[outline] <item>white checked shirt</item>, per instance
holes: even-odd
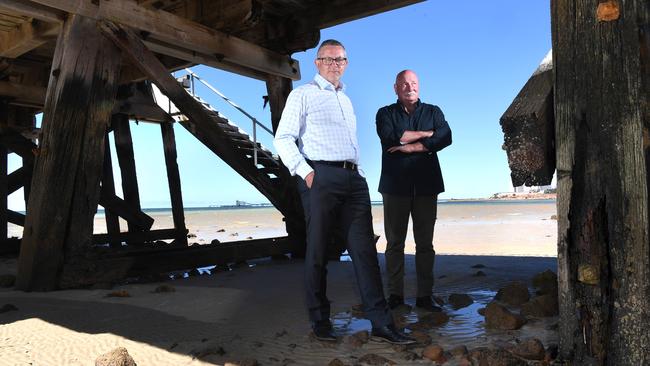
[[[284,164],[292,175],[299,175],[304,179],[313,169],[307,163],[305,159],[331,161],[347,161],[358,164],[359,158],[359,148],[356,133],[356,119],[350,99],[344,93],[345,85],[341,82],[338,90],[318,73],[311,82],[295,89],[289,94],[274,140],[274,145]],[[300,142],[297,147],[295,141]]]

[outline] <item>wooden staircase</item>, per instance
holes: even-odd
[[[193,95],[186,87],[185,90],[193,99],[196,103],[197,108],[193,108],[195,113],[202,114],[201,118],[191,118],[174,107],[165,96],[154,88],[154,94],[157,104],[164,109],[169,109],[169,114],[187,130],[256,188],[281,212],[286,216],[295,215],[295,205],[286,200],[286,186],[291,178],[287,171],[281,164],[279,157],[258,142],[254,141],[251,136],[197,95]]]

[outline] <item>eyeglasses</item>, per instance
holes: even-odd
[[[335,63],[340,66],[342,65],[346,65],[348,61],[348,59],[339,57],[338,58],[324,57],[320,57],[316,59],[320,61],[325,65],[330,65],[334,63]]]

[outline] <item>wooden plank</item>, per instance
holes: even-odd
[[[0,81],[0,96],[15,98],[22,101],[37,105],[43,105],[45,100],[47,89],[41,87],[30,85],[21,84],[5,81]]]
[[[25,227],[25,220],[26,216],[23,214],[16,212],[12,210],[7,210],[7,221],[15,225],[21,226]]]
[[[30,177],[29,173],[25,167],[20,167],[8,175],[7,182],[7,195],[9,195],[16,191],[25,185],[25,183]]]
[[[648,189],[650,154],[650,123],[648,74],[650,61],[650,8],[646,0],[592,2],[588,1],[551,0],[558,190],[558,268],[560,311],[559,331],[560,339],[560,358],[576,365],[650,365],[650,331],[650,230]]]
[[[311,19],[316,29],[322,29],[331,27],[340,24],[396,9],[424,1],[425,0],[384,0],[380,1],[368,0],[364,1],[356,0],[334,0],[320,6],[314,6],[311,14],[304,16]]]
[[[112,165],[110,142],[107,134],[105,138],[104,160],[103,164],[102,185],[102,196],[115,196],[115,188]],[[120,232],[119,218],[113,211],[112,209],[105,207],[105,217],[110,246],[116,248],[121,246],[121,242],[117,239]]]
[[[512,183],[515,188],[522,185],[533,186],[539,186],[550,185],[555,171],[555,124],[553,108],[553,77],[551,55],[550,51],[542,63],[529,79],[500,119],[500,123],[504,134],[504,147],[507,153],[511,174]]]
[[[141,211],[141,207],[134,154],[133,145],[128,116],[121,114],[115,114],[112,119],[112,125],[114,133],[116,148],[116,152],[120,168],[122,183],[122,188],[124,199],[127,205],[138,211]],[[128,228],[129,231],[135,231],[142,230],[143,227],[127,220]],[[150,224],[146,229],[151,228]]]
[[[126,220],[132,229],[137,231],[150,229],[154,223],[154,219],[137,208],[120,198],[114,195],[110,196],[102,192],[99,202],[103,207],[109,209],[119,216]]]
[[[225,63],[241,66],[267,74],[278,75],[296,80],[300,80],[299,63],[286,55],[282,55],[235,37],[223,33],[165,11],[148,9],[128,0],[118,1],[101,1],[98,6],[89,1],[69,0],[32,0],[31,3],[36,3],[71,13],[79,14],[99,20],[111,21],[135,28],[147,33],[148,37],[174,46],[207,55],[217,55]]]
[[[87,252],[92,234],[93,221],[100,195],[99,188],[102,167],[104,140],[117,88],[117,79],[121,58],[118,50],[99,33],[94,20],[72,14],[67,20],[57,42],[42,124],[43,137],[40,148],[40,154],[35,163],[33,181],[40,183],[33,186],[28,205],[24,234],[19,261],[16,288],[24,290],[53,290],[64,277],[74,278],[78,273],[68,273],[63,263],[79,260]]]
[[[0,10],[31,17],[37,19],[48,22],[59,23],[64,23],[66,16],[66,12],[59,10],[53,9],[50,7],[37,4],[22,0],[3,0],[0,4]]]
[[[132,232],[122,232],[116,235],[117,241],[133,245],[154,242],[158,240],[169,239],[174,239],[182,236],[186,237],[188,232],[187,229],[182,230],[172,229],[160,229],[158,230],[152,230]],[[94,234],[92,240],[95,245],[109,243],[109,234]]]
[[[150,273],[158,273],[166,271],[188,269],[218,264],[224,264],[288,253],[291,251],[291,244],[286,237],[261,239],[206,245],[199,245],[183,248],[174,248],[150,251],[133,252],[127,255],[132,261],[132,266],[128,272],[132,275],[140,275]]]
[[[175,229],[182,231],[186,231],[184,216],[184,210],[183,206],[181,184],[177,161],[177,156],[173,123],[160,123],[163,142],[165,161],[172,208],[173,220]],[[182,237],[176,237],[177,243],[187,245],[187,238],[184,234]]]
[[[0,57],[12,58],[16,58],[54,39],[55,39],[60,29],[60,23],[47,23],[35,21],[36,22],[25,22],[21,24],[16,28],[9,32],[4,32],[0,33]]]
[[[3,240],[7,238],[8,227],[7,224],[8,223],[7,212],[8,208],[7,203],[9,192],[8,188],[9,184],[8,169],[8,151],[6,147],[0,145],[0,240]]]

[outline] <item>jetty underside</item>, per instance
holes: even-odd
[[[20,253],[16,288],[26,290],[52,290],[114,281],[129,276],[210,265],[288,253],[299,254],[304,246],[304,221],[294,184],[278,159],[214,110],[189,93],[169,73],[192,65],[202,64],[266,82],[274,132],[293,81],[300,79],[300,67],[290,54],[317,46],[323,28],[419,2],[419,0],[306,0],[3,0],[0,4],[0,253]],[[284,216],[288,237],[195,246],[188,246],[173,125],[178,122],[263,194]],[[160,124],[173,216],[174,228],[151,230],[154,220],[142,210],[137,182],[130,123],[135,120]],[[184,115],[180,120],[158,106],[151,96],[153,83]],[[7,196],[23,187],[27,214],[7,210]],[[93,235],[93,219],[99,204],[106,209],[107,234]],[[115,148],[122,180],[123,198],[116,195],[110,149]],[[22,160],[22,167],[8,173],[7,156],[15,152]],[[23,238],[7,238],[7,223],[23,226]],[[37,128],[35,115],[43,113],[41,128]],[[127,222],[127,228],[120,228],[119,217]],[[115,143],[112,147],[107,137],[112,132]]]

